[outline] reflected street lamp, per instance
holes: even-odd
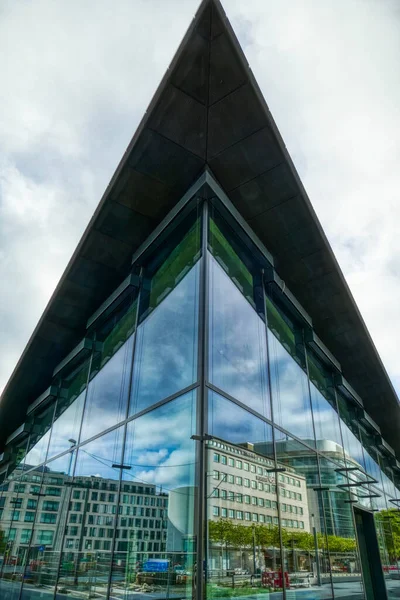
[[[255,530],[255,526],[253,523],[252,528],[252,533],[253,553],[253,576],[257,575],[256,574],[256,541]]]
[[[70,448],[70,458],[68,470],[68,475],[70,475],[72,466],[72,463],[74,452],[73,448],[74,449],[77,443],[77,441],[71,438],[67,441],[69,441],[71,445]]]
[[[295,547],[296,543],[296,541],[293,536],[291,541],[292,543],[292,551],[293,569],[294,573],[298,572],[297,571],[297,559]]]

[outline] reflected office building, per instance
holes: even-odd
[[[244,598],[385,600],[399,595],[400,411],[397,398],[275,124],[219,0],[203,1],[4,391],[0,403],[0,600],[108,600]]]

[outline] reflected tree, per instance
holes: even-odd
[[[396,509],[390,509],[388,510],[381,510],[375,517],[376,521],[380,523],[384,536],[386,548],[390,558],[391,562],[399,560],[400,556],[400,512]]]
[[[209,521],[209,538],[221,547],[221,558],[223,549],[233,548],[243,550],[251,547],[254,542],[256,548],[264,554],[268,548],[278,548],[280,545],[279,526],[257,525],[246,525],[236,524],[227,520],[221,519],[217,521]],[[294,545],[298,551],[315,552],[315,541],[312,533],[303,531],[300,532],[282,528],[282,542],[285,549],[292,549]],[[332,535],[325,537],[325,534],[317,533],[319,551],[324,551],[328,549],[332,553],[353,553],[356,549],[356,540],[352,538],[346,538]],[[397,523],[400,532],[400,518]],[[399,534],[398,541],[400,550],[400,533]]]

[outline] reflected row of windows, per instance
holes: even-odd
[[[221,475],[221,481],[225,481],[236,485],[255,489],[269,493],[275,494],[277,490],[275,485],[252,481],[251,483],[255,485],[250,485],[250,481],[242,480],[242,478],[223,474],[213,470],[213,479],[219,479]],[[221,489],[215,488],[212,494],[216,497],[218,496],[222,498],[234,499],[239,502],[247,502],[247,499],[251,496],[241,493],[237,493]],[[302,501],[302,494],[280,487],[280,495],[285,498],[291,498],[295,500]],[[252,496],[253,500],[256,497]]]
[[[220,455],[219,453],[213,453],[213,461],[225,465],[253,473],[267,477],[269,473],[268,469],[245,462],[228,457],[224,455]],[[300,480],[279,474],[278,479],[279,482],[299,487],[301,486]],[[236,475],[235,482],[241,485],[243,483],[246,487],[250,487],[250,480]],[[213,476],[218,479],[223,476],[227,477],[227,482],[234,482],[230,478],[232,474],[225,474],[222,472],[214,471]],[[251,487],[257,488],[257,486],[262,484],[253,480],[251,482]],[[214,474],[218,474],[218,476],[214,476]]]
[[[254,496],[245,495],[231,491],[214,489],[212,493],[212,498],[219,498],[222,500],[226,500],[230,502],[236,502],[240,504],[250,504],[256,506],[268,508],[273,510],[277,510],[277,501]],[[292,512],[295,514],[303,515],[304,510],[302,506],[293,505],[285,503],[281,503],[282,512]],[[303,498],[297,498],[301,501]],[[283,498],[286,496],[281,494]]]
[[[215,517],[227,518],[232,519],[241,520],[278,525],[279,521],[278,517],[273,517],[269,515],[260,514],[252,512],[229,509],[217,506],[212,506],[212,515]],[[282,519],[282,526],[285,527],[304,529],[304,523],[305,522],[291,519]]]

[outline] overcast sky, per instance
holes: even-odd
[[[1,1],[0,11],[0,391],[6,383],[155,90],[197,8],[198,0],[69,0]],[[400,333],[399,311],[400,289],[400,168],[400,2],[396,0],[227,0],[223,3],[345,275],[395,387],[400,392],[400,364],[396,352]]]

